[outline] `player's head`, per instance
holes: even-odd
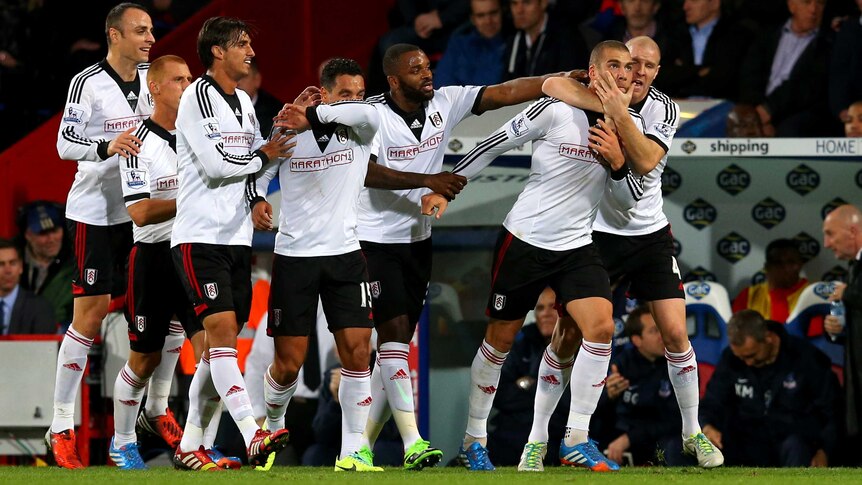
[[[416,102],[424,102],[433,98],[434,94],[432,73],[430,67],[430,62],[427,56],[419,47],[409,44],[395,44],[388,49],[384,55],[383,66],[391,91],[400,92],[407,98]]]
[[[186,62],[180,57],[172,55],[165,55],[152,62],[148,71],[147,80],[148,86],[156,107],[164,107],[174,112],[178,109],[180,98],[184,90],[192,81],[192,76]]]
[[[629,50],[624,44],[618,41],[609,40],[598,43],[592,51],[590,56],[589,75],[591,83],[600,77],[604,77],[605,73],[611,73],[615,80],[617,87],[626,92],[631,86],[632,78],[631,74],[633,63]]]
[[[768,328],[766,321],[756,310],[741,310],[733,315],[728,323],[727,330],[730,348],[733,354],[748,366],[753,367],[761,367],[771,364],[776,360],[780,346],[780,337]]]
[[[113,7],[106,16],[105,31],[109,52],[115,52],[122,57],[137,63],[144,63],[148,61],[151,47],[155,42],[151,18],[143,6],[133,3],[126,2]]]
[[[778,239],[769,243],[766,248],[765,272],[768,283],[771,288],[790,288],[799,282],[800,278],[800,274],[804,261],[800,250],[799,243],[789,239]]]
[[[846,204],[838,207],[828,213],[823,223],[824,247],[833,251],[837,259],[850,261],[855,259],[862,248],[862,213],[853,205]]]
[[[855,102],[849,106],[844,120],[843,120],[845,128],[845,135],[848,137],[862,137],[862,100]]]
[[[559,316],[556,306],[556,295],[554,291],[548,287],[541,293],[534,309],[534,313],[536,321],[535,323],[541,335],[547,339],[551,338]]]
[[[661,334],[656,325],[655,321],[646,305],[639,305],[627,316],[625,324],[625,333],[630,338],[632,343],[644,357],[652,361],[664,355],[664,345]]]
[[[322,102],[329,103],[346,100],[362,100],[365,96],[365,83],[360,65],[354,59],[334,58],[326,62],[321,72],[320,78]]]
[[[225,17],[214,17],[207,20],[203,25],[199,33],[197,43],[197,49],[200,60],[207,70],[217,69],[225,71],[229,78],[238,81],[251,72],[251,61],[255,54],[251,46],[251,27],[240,19]]]
[[[640,36],[629,40],[626,44],[634,62],[632,74],[632,104],[638,103],[646,97],[651,86],[659,72],[661,56],[660,49],[657,43],[649,37],[645,36]]]

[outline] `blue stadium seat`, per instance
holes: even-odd
[[[843,345],[832,342],[826,334],[821,331],[815,333],[809,328],[813,318],[829,315],[830,304],[827,297],[833,292],[834,284],[826,282],[814,282],[805,288],[801,293],[793,310],[786,321],[786,330],[792,335],[808,338],[810,342],[826,354],[831,360],[833,368],[841,381],[843,377],[844,351]]]
[[[689,338],[696,353],[699,371],[699,383],[702,397],[705,391],[707,383],[711,377],[724,349],[728,343],[726,324],[732,314],[729,297],[725,288],[716,282],[706,281],[692,281],[684,284],[686,308],[686,321]]]

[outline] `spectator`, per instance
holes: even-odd
[[[607,397],[616,403],[617,429],[621,434],[608,445],[608,458],[622,464],[623,453],[630,452],[635,465],[657,463],[662,459],[656,456],[658,450],[662,450],[664,461],[673,466],[695,464],[682,456],[682,434],[680,413],[668,375],[668,368],[664,357],[665,349],[661,334],[647,306],[643,305],[637,307],[628,315],[625,326],[626,332],[634,346],[625,349],[613,362],[605,386]]]
[[[57,330],[57,325],[50,307],[44,299],[20,287],[19,283],[23,270],[22,259],[19,251],[12,241],[0,238],[0,335],[25,334],[54,334]]]
[[[247,93],[250,97],[255,110],[256,117],[260,125],[260,130],[261,134],[264,138],[268,137],[272,128],[273,119],[283,107],[283,103],[273,96],[261,88],[262,78],[256,59],[252,58],[251,63],[251,70],[249,75],[241,79],[238,83],[238,87]]]
[[[798,243],[788,239],[777,239],[768,244],[765,251],[766,257],[764,268],[766,276],[766,281],[743,289],[734,300],[732,305],[734,313],[746,309],[756,310],[763,318],[780,322],[785,322],[792,311],[801,292],[809,283],[807,279],[801,277],[800,273],[804,262]]]
[[[830,108],[834,116],[843,121],[846,119],[847,110],[851,103],[857,100],[862,100],[862,85],[859,81],[862,77],[862,14],[845,19],[840,25],[835,40],[829,75],[829,96]],[[857,7],[862,11],[862,0],[856,0]]]
[[[21,281],[21,287],[42,297],[49,302],[54,314],[53,321],[66,326],[71,322],[73,313],[73,297],[70,285],[75,269],[71,256],[69,243],[65,235],[65,223],[62,206],[54,202],[42,201],[35,201],[21,208],[19,212],[18,226],[21,233],[19,244],[23,257],[23,273]]]
[[[850,105],[845,116],[843,117],[845,132],[845,136],[850,137],[862,137],[862,99]]]
[[[840,299],[845,304],[845,326],[842,328],[833,317],[827,317],[824,327],[827,332],[836,336],[836,342],[843,343],[845,348],[844,377],[844,399],[845,419],[843,425],[848,438],[848,446],[843,447],[848,452],[846,465],[857,466],[862,465],[862,329],[862,281],[859,261],[862,256],[862,214],[859,209],[851,205],[841,205],[828,214],[823,223],[823,247],[833,251],[837,259],[850,261],[850,277],[847,285],[837,285],[832,299]]]
[[[731,138],[751,138],[763,136],[763,131],[760,119],[754,106],[746,104],[736,104],[731,109],[726,118],[726,137]]]
[[[464,32],[453,34],[449,41],[447,48],[434,73],[435,88],[452,85],[491,85],[501,83],[503,75],[503,56],[505,49],[505,42],[502,36],[502,13],[500,0],[470,0],[471,11],[470,18],[471,27]]]
[[[662,22],[657,19],[656,15],[662,5],[661,0],[621,0],[620,5],[622,16],[617,16],[611,25],[608,33],[603,40],[618,40],[625,43],[635,37],[642,36],[647,36],[653,39],[659,46],[661,52],[668,51],[670,38]]]
[[[766,320],[754,310],[744,310],[735,314],[728,323],[729,348],[725,349],[707,388],[700,410],[704,432],[716,446],[724,450],[727,465],[771,467],[827,466],[835,450],[837,429],[837,380],[828,357],[803,339],[788,335],[781,323]]]
[[[662,75],[658,81],[658,87],[673,97],[706,97],[735,100],[737,96],[737,81],[739,70],[739,60],[749,44],[751,36],[747,30],[741,28],[728,16],[722,15],[721,0],[686,0],[683,4],[686,27],[676,30],[667,51],[663,51],[665,60]]]
[[[517,32],[507,40],[506,52],[504,58],[507,67],[504,76],[507,80],[527,76],[534,76],[573,69],[588,65],[589,61],[589,50],[577,27],[568,25],[567,19],[551,18],[547,13],[548,0],[510,0],[510,7],[513,20]]]
[[[820,28],[826,0],[787,0],[791,16],[780,28],[764,32],[748,51],[740,75],[740,100],[755,105],[766,136],[777,136],[790,137],[834,135],[837,129],[828,112],[827,91],[824,87],[829,71],[829,60],[832,48],[832,31],[827,28]]]
[[[518,335],[503,366],[493,406],[499,412],[491,420],[491,429],[488,439],[488,449],[496,465],[509,466],[518,465],[524,444],[527,443],[533,418],[534,404],[539,367],[556,325],[558,313],[555,307],[556,297],[554,291],[548,288],[540,296],[535,308],[536,324],[524,326]],[[549,427],[550,433],[545,465],[558,465],[559,445],[562,440],[568,414],[569,392],[568,388],[560,400],[564,404],[558,406],[551,419]]]

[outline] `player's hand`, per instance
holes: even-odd
[[[433,216],[437,219],[440,219],[448,206],[448,201],[446,197],[436,193],[430,193],[421,197],[421,214],[428,216]]]
[[[260,201],[255,204],[252,210],[252,218],[254,229],[264,231],[270,231],[274,229],[273,220],[273,213],[271,204],[266,201]]]
[[[341,374],[341,369],[337,368],[331,370],[331,378],[329,386],[329,389],[334,400],[337,404],[339,402],[338,391],[340,386]]]
[[[304,106],[296,104],[285,104],[281,111],[279,113],[274,119],[274,126],[281,128],[299,131],[304,131],[311,127],[306,115],[307,106]]]
[[[623,453],[629,449],[631,445],[628,435],[625,432],[609,444],[606,451],[607,453],[607,457],[617,463],[622,463],[623,457]]]
[[[624,92],[617,86],[616,81],[611,73],[607,72],[596,80],[596,93],[602,103],[604,111],[609,117],[620,119],[628,115],[628,108],[631,101],[633,89],[629,88],[628,92]]]
[[[838,282],[834,282],[834,287],[833,291],[828,298],[829,301],[838,301],[842,299],[845,290],[848,284],[842,282]]]
[[[611,364],[611,374],[607,377],[605,387],[609,399],[614,400],[620,396],[625,390],[629,388],[630,383],[627,379],[620,375],[618,368],[616,364]]]
[[[269,158],[270,160],[274,160],[277,158],[288,158],[292,156],[293,150],[296,146],[295,133],[289,133],[279,132],[277,136],[275,136],[260,148]]]
[[[569,71],[564,74],[564,76],[575,80],[579,82],[587,84],[590,82],[589,73],[587,70],[579,69],[575,69]]]
[[[294,101],[293,104],[303,106],[318,106],[322,101],[322,97],[320,89],[314,86],[307,86]]]
[[[119,135],[109,142],[107,150],[108,155],[111,156],[118,154],[125,158],[138,155],[140,152],[140,148],[142,141],[131,133],[137,129],[137,127],[132,127]]]
[[[601,119],[597,119],[597,125],[589,127],[590,134],[588,138],[588,146],[598,157],[600,162],[614,171],[621,169],[625,164],[626,160],[619,141],[618,137],[609,124]]]
[[[812,467],[828,467],[828,457],[823,449],[818,449],[812,458],[810,465]]]
[[[720,449],[723,449],[722,437],[722,433],[713,426],[711,425],[706,425],[702,430],[704,434],[714,445]]]
[[[467,182],[466,177],[448,172],[443,172],[426,176],[424,182],[424,186],[439,194],[444,196],[452,201],[459,192],[466,186]]]

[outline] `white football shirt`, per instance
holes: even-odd
[[[415,113],[405,113],[396,106],[387,93],[366,100],[377,108],[380,115],[380,124],[373,151],[377,158],[376,162],[389,168],[401,171],[431,174],[441,172],[445,149],[453,128],[476,110],[484,88],[479,86],[450,86],[435,90],[433,98]],[[421,197],[430,191],[425,188],[406,190],[385,190],[364,188],[361,193],[358,220],[359,240],[381,243],[407,243],[425,240],[431,236],[431,219],[421,215]]]
[[[135,127],[153,112],[152,98],[148,90],[146,80],[149,64],[138,65],[136,80],[128,83],[123,81],[105,59],[75,75],[70,85],[59,128],[57,140],[57,148],[60,158],[78,162],[75,178],[67,198],[66,217],[75,221],[98,226],[107,226],[128,222],[130,218],[124,204],[119,175],[119,155],[108,157],[107,152],[108,143],[122,132]]]
[[[145,199],[171,200],[176,198],[178,186],[176,144],[175,129],[172,133],[148,118],[141,123],[135,134],[142,142],[140,153],[127,159],[122,159],[120,163],[120,176],[123,195],[126,208]],[[133,224],[134,242],[155,243],[169,241],[174,218],[166,221],[141,227]]]

